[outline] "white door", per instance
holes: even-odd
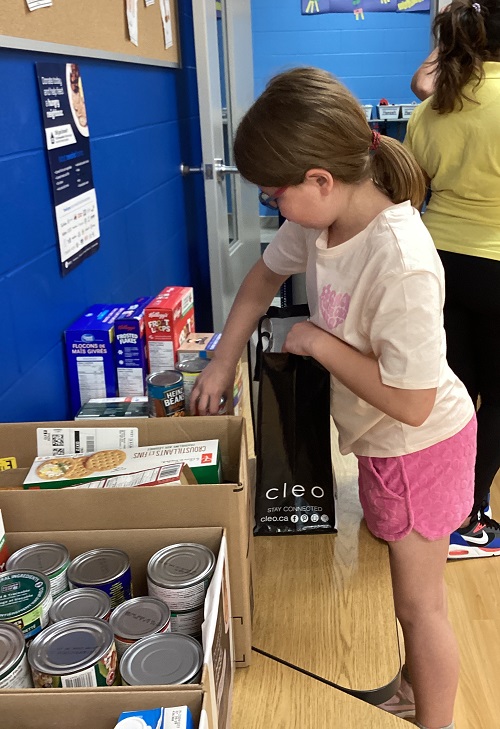
[[[250,0],[225,0],[221,3],[214,0],[193,0],[193,10],[198,88],[207,218],[213,321],[215,332],[222,329],[237,291],[244,277],[260,255],[260,231],[257,189],[243,180],[237,172],[232,157],[233,138],[239,121],[253,101],[253,72]]]

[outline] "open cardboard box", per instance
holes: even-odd
[[[26,532],[73,530],[153,529],[187,527],[221,526],[227,529],[228,555],[232,597],[233,630],[235,646],[235,666],[246,666],[250,664],[251,646],[253,540],[253,502],[249,483],[245,419],[234,416],[215,417],[128,419],[120,420],[120,427],[138,427],[140,446],[218,438],[220,443],[224,484],[163,486],[115,489],[65,489],[41,491],[7,490],[1,487],[21,486],[26,473],[36,456],[36,427],[79,427],[80,423],[71,421],[56,422],[0,424],[0,457],[15,457],[19,469],[0,472],[0,506],[7,531]],[[84,428],[111,427],[108,419],[85,420]],[[7,547],[13,551],[7,539]]]
[[[6,517],[6,529],[8,542],[12,550],[40,541],[55,541],[66,545],[72,558],[85,551],[100,547],[113,547],[123,549],[130,557],[134,595],[147,595],[146,569],[149,558],[164,546],[185,542],[201,543],[210,548],[217,557],[217,562],[205,602],[205,620],[203,626],[204,664],[201,684],[180,686],[137,687],[121,686],[97,688],[2,690],[0,698],[0,727],[7,729],[113,729],[121,712],[126,711],[187,704],[193,711],[196,722],[200,719],[203,702],[205,714],[204,721],[207,729],[229,729],[233,675],[232,646],[232,625],[230,611],[230,593],[227,564],[227,547],[225,530],[216,527],[189,529],[124,529],[22,532],[16,530],[17,522]],[[115,516],[110,514],[111,527],[115,524]]]

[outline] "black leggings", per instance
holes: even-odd
[[[480,406],[478,412],[477,456],[475,475],[475,502],[471,514],[477,513],[478,509],[485,504],[492,482],[500,466],[500,261],[454,253],[438,251],[445,269],[446,295],[444,311],[444,320],[447,338],[447,359],[452,369],[465,385],[474,403],[480,398]]]

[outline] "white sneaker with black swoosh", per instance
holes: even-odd
[[[474,521],[467,527],[459,529],[451,534],[448,555],[448,559],[462,559],[495,556],[500,555],[500,524],[493,519],[482,513],[479,519]]]

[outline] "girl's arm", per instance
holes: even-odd
[[[416,427],[422,425],[431,413],[435,402],[436,388],[414,390],[397,388],[386,385],[382,382],[378,363],[375,358],[365,355],[310,322],[302,322],[295,325],[288,334],[283,350],[300,355],[311,356],[318,361],[349,389],[360,398],[400,422]]]
[[[411,83],[411,90],[422,102],[434,93],[435,82],[437,67],[438,48],[435,48],[423,63],[417,70],[413,76]]]
[[[232,392],[236,366],[248,340],[255,329],[260,317],[265,314],[281,285],[289,277],[274,273],[260,258],[244,279],[233,304],[220,340],[210,363],[197,378],[195,387],[193,389],[190,404],[191,412],[202,414],[217,414],[221,398]]]

